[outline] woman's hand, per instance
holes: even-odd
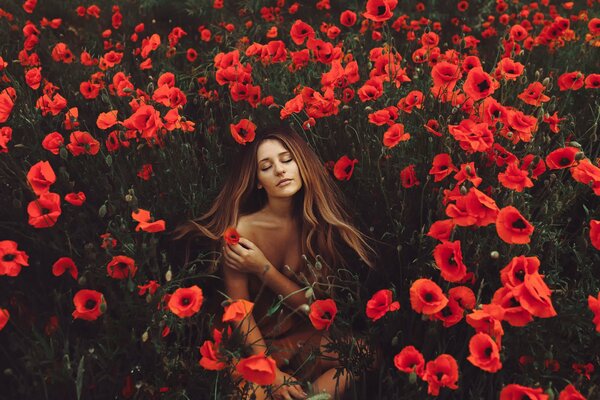
[[[226,244],[223,248],[223,254],[225,262],[225,265],[240,272],[253,274],[259,276],[265,272],[265,269],[270,267],[271,265],[263,253],[254,243],[249,240],[244,238],[240,238],[239,243],[235,245],[230,245]]]
[[[272,384],[273,390],[273,396],[277,399],[287,400],[298,399],[307,399],[307,394],[303,390],[299,383],[293,377],[286,373],[278,369],[276,371],[276,377],[274,383]]]

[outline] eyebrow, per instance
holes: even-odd
[[[285,151],[280,153],[277,155],[279,156],[287,154],[291,154],[290,153],[289,151]],[[265,161],[269,161],[269,160],[268,156],[267,158],[262,158],[264,159],[259,160],[259,163]]]

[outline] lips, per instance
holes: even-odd
[[[280,181],[279,181],[276,186],[280,186],[280,185],[285,183],[288,182],[292,181],[292,179],[284,179]]]

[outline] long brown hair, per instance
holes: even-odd
[[[375,266],[372,259],[374,252],[364,236],[351,222],[341,192],[315,153],[299,135],[286,125],[280,127],[267,129],[257,135],[256,140],[244,146],[239,156],[234,159],[235,164],[230,171],[222,189],[209,210],[197,219],[188,221],[174,230],[174,238],[179,239],[185,236],[204,236],[216,241],[220,240],[228,227],[237,225],[240,216],[257,212],[266,205],[267,199],[265,191],[257,189],[257,149],[264,140],[273,139],[280,141],[291,154],[298,166],[303,183],[302,188],[294,197],[294,216],[302,227],[302,252],[312,259],[319,255],[331,266],[346,266],[347,262],[338,248],[345,245],[351,249],[370,267]]]

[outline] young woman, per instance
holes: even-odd
[[[350,378],[347,372],[335,377],[338,363],[320,358],[318,363],[306,360],[312,351],[327,356],[322,348],[328,341],[327,335],[313,329],[304,312],[299,312],[307,302],[305,294],[306,284],[295,278],[301,275],[309,276],[302,255],[313,261],[319,254],[329,266],[340,267],[352,262],[343,255],[349,254],[372,267],[372,250],[361,233],[353,226],[343,204],[340,191],[320,160],[300,136],[288,128],[283,127],[262,132],[252,143],[246,145],[210,210],[203,216],[189,224],[186,233],[197,233],[219,242],[228,227],[234,226],[241,237],[237,245],[222,244],[222,274],[227,295],[233,300],[243,299],[255,302],[252,314],[238,326],[245,335],[245,341],[255,353],[261,353],[268,349],[277,362],[276,380],[273,387],[280,387],[274,394],[276,398],[299,399],[307,397],[301,386],[290,382],[296,382],[296,378],[312,380],[315,393],[325,391],[337,398],[342,395]],[[277,296],[289,307],[267,317],[267,311]],[[292,377],[281,369],[294,373]],[[334,360],[336,354],[329,354]]]

